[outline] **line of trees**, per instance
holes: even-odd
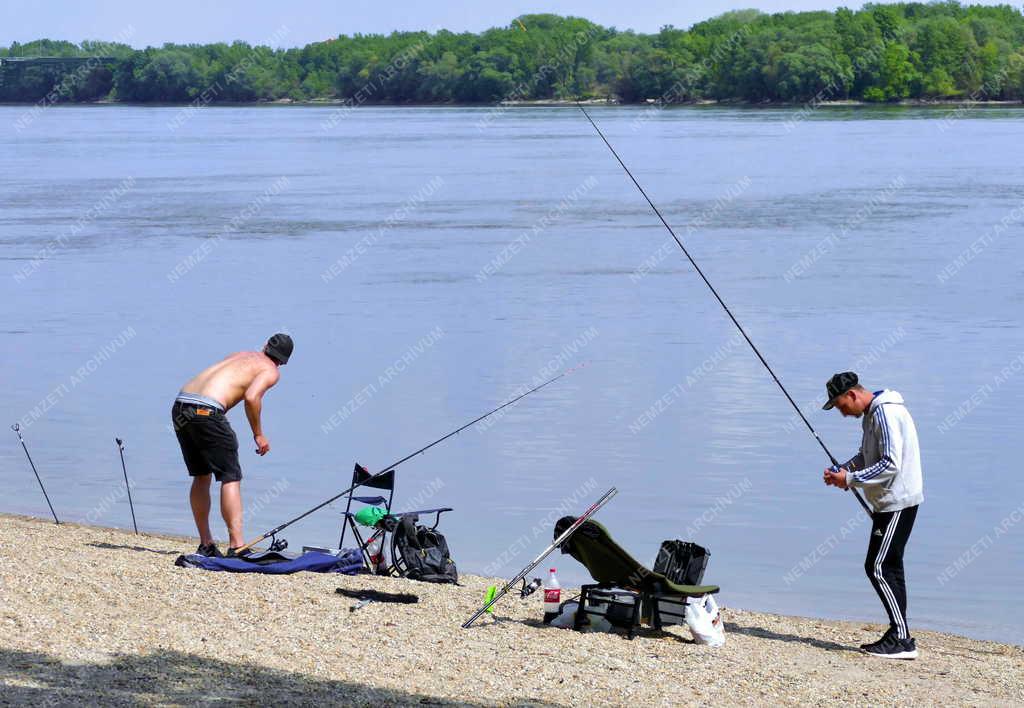
[[[108,100],[139,102],[235,102],[336,99],[359,103],[486,103],[504,100],[615,98],[627,103],[653,99],[673,104],[701,100],[769,102],[852,99],[881,102],[904,99],[971,98],[982,100],[1024,100],[1024,15],[1013,6],[965,6],[953,1],[928,3],[869,4],[858,10],[765,14],[753,9],[727,13],[684,30],[668,26],[653,35],[602,27],[584,19],[547,14],[523,15],[505,27],[479,33],[421,32],[344,36],[300,48],[274,49],[246,44],[175,45],[137,50],[122,44],[41,40],[0,49],[0,57],[111,57],[109,61],[70,65],[5,64],[0,73],[0,102],[62,102]]]

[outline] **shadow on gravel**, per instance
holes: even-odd
[[[818,648],[831,651],[858,651],[857,648],[829,641],[789,634],[780,633],[758,627],[746,627],[730,622],[725,622],[726,635],[733,633],[754,637],[779,641],[805,644]]]
[[[141,704],[180,705],[184,706],[219,702],[248,705],[349,705],[472,705],[425,695],[372,687],[347,681],[314,679],[295,673],[255,666],[229,663],[174,651],[160,651],[145,656],[116,655],[112,662],[101,664],[69,664],[42,653],[0,649],[0,703],[7,705],[55,706],[64,705],[136,706]]]
[[[694,640],[669,631],[661,630],[645,625],[634,629],[634,639],[672,639],[684,644],[695,644]],[[542,620],[532,619],[519,620],[495,615],[492,618],[495,624],[506,623],[511,623],[546,631],[556,631],[571,632],[577,630],[567,627],[556,628],[546,624]],[[584,629],[582,634],[599,634],[603,636],[614,636],[629,641],[627,629],[616,628],[608,631],[597,631]],[[483,625],[478,623],[474,628]]]
[[[180,553],[173,551],[157,550],[139,546],[119,545],[102,542],[92,542],[85,545],[97,548],[108,550],[129,550],[137,552],[146,552],[163,555],[180,555]]]

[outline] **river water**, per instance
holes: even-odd
[[[883,612],[861,569],[869,529],[852,497],[820,483],[826,457],[582,115],[573,108],[219,108],[63,107],[40,110],[0,106],[0,207],[3,409],[20,426],[58,513],[68,520],[131,527],[114,436],[122,437],[141,528],[193,534],[185,472],[168,420],[178,387],[199,369],[232,351],[257,347],[275,330],[293,334],[296,353],[265,401],[264,424],[273,451],[257,458],[241,408],[229,414],[242,442],[247,537],[278,524],[346,487],[354,460],[377,470],[548,377],[580,365],[570,375],[400,467],[396,507],[453,506],[442,525],[461,570],[511,576],[549,542],[554,519],[581,510],[613,484],[620,492],[598,516],[637,558],[651,562],[663,538],[693,539],[712,550],[706,580],[722,585],[723,604],[792,614],[883,621]],[[1024,564],[1024,480],[1017,470],[1023,373],[1024,151],[1020,112],[1010,109],[710,109],[595,108],[591,111],[838,458],[850,456],[859,444],[859,423],[819,409],[825,379],[853,367],[870,387],[901,390],[920,430],[927,495],[907,552],[911,625],[1021,643],[1024,621],[1017,602]],[[0,451],[6,511],[47,516],[46,505],[12,431]],[[287,531],[291,545],[337,543],[341,509],[333,504]],[[575,560],[552,557],[564,582],[586,579]]]

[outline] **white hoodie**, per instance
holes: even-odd
[[[923,501],[923,486],[919,444],[915,425],[901,395],[897,391],[884,390],[876,393],[862,419],[863,434],[860,452],[843,466],[848,470],[847,482],[850,487],[862,489],[866,499],[876,512],[892,512],[918,505]]]

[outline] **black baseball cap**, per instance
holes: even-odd
[[[833,408],[835,399],[839,396],[858,385],[859,379],[856,373],[852,372],[843,372],[834,374],[826,384],[826,389],[828,400],[823,406],[823,410],[829,410]]]
[[[278,333],[270,337],[264,349],[264,353],[278,364],[283,365],[287,363],[293,350],[293,342],[291,338],[288,334]]]

